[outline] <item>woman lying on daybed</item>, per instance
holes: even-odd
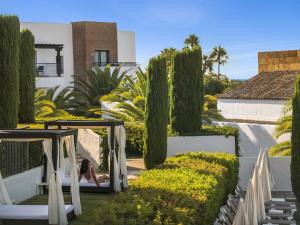
[[[97,187],[100,187],[100,183],[106,182],[110,178],[106,175],[98,176],[97,178],[95,170],[93,166],[88,159],[84,159],[82,162],[80,170],[79,181],[79,183],[83,175],[88,182],[89,183],[95,183]]]

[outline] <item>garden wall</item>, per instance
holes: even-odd
[[[209,152],[223,152],[235,154],[235,137],[233,136],[229,136],[227,137],[223,135],[219,135],[221,136],[180,136],[168,137],[168,147],[167,156],[170,156],[178,154],[176,153],[198,152],[202,151]]]
[[[273,190],[274,191],[291,191],[290,170],[291,157],[270,157],[270,166],[272,174],[274,178],[275,184]],[[258,157],[240,157],[239,160],[240,165],[239,170],[239,185],[245,190],[251,177],[253,173],[253,171],[257,158]]]
[[[273,136],[274,131],[275,129],[275,125],[261,124],[244,123],[226,122],[214,122],[214,124],[222,126],[229,126],[234,127],[239,129],[240,149],[240,156],[251,157],[257,156],[259,152],[260,148],[269,148],[276,144],[277,143],[286,140],[287,140],[291,137],[289,135],[285,135],[276,140]]]
[[[37,194],[37,184],[41,182],[42,172],[42,167],[37,167],[27,171],[10,176],[6,178],[4,178],[4,183],[12,200],[17,204],[27,199],[31,198]]]

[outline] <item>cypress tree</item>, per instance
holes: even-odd
[[[35,53],[34,38],[30,30],[24,30],[21,32],[20,57],[20,74],[19,81],[20,79],[19,86],[20,95],[19,114],[19,122],[33,122],[35,118],[34,117],[34,100],[35,78]]]
[[[12,16],[0,15],[0,35],[1,39],[0,44],[0,128],[15,128],[17,124],[18,118],[19,92],[19,57],[20,35],[20,26],[18,17]]]
[[[296,81],[295,87],[295,91],[292,104],[293,108],[292,117],[292,131],[291,140],[292,146],[291,153],[292,151],[291,164],[291,179],[293,191],[296,197],[298,203],[297,204],[297,212],[295,213],[295,217],[297,221],[297,225],[299,225],[300,223],[300,169],[300,76],[299,76]]]
[[[201,50],[199,46],[196,46],[191,49],[187,48],[184,49],[180,52],[175,53],[171,74],[171,78],[170,109],[170,122],[173,133],[178,133],[179,135],[196,133],[200,130],[202,123],[203,93],[203,85],[202,62],[202,55]]]
[[[166,62],[164,57],[160,56],[150,59],[150,60],[147,72],[147,88],[146,92],[145,115],[145,123],[144,146],[144,160],[146,168],[150,169],[164,162],[166,158],[167,154],[167,136],[168,114],[168,92],[167,77]]]

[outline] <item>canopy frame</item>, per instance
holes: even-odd
[[[66,127],[82,129],[88,128],[93,129],[102,128],[106,128],[110,127],[110,143],[111,149],[115,149],[115,138],[116,140],[115,131],[115,127],[122,126],[124,126],[124,121],[118,120],[114,120],[111,119],[107,120],[62,120],[48,121],[44,123],[44,128],[47,129],[52,126],[57,126],[58,129],[63,129],[61,128]],[[102,190],[109,189],[106,191],[110,192],[113,192],[114,182],[114,171],[113,167],[114,163],[114,154],[110,154],[109,172],[110,184],[108,188],[102,188]],[[121,186],[123,189],[123,185],[121,182]],[[122,179],[120,180],[123,180],[123,176]],[[85,188],[80,188],[83,189]],[[94,191],[97,192],[99,191]]]

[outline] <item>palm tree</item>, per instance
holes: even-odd
[[[113,91],[117,87],[118,87],[120,83],[125,76],[128,70],[121,72],[120,66],[114,68],[112,72],[109,64],[104,69],[100,68],[95,68],[87,71],[87,80],[79,76],[75,79],[74,83],[73,92],[73,99],[72,101],[75,114],[87,116],[92,116],[89,111],[92,109],[101,107],[99,100],[102,96],[106,95]]]
[[[56,117],[65,116],[69,116],[70,114],[64,109],[69,107],[67,105],[71,97],[69,89],[63,89],[60,93],[56,94],[58,87],[57,85],[56,87],[48,89],[36,89],[35,92],[35,98],[34,102],[35,110],[35,115],[37,118]]]
[[[285,134],[287,134],[291,133],[292,129],[292,114],[291,116],[292,110],[292,100],[288,101],[283,110],[283,112],[281,118],[276,122],[276,126],[275,131],[273,135],[276,139]],[[279,143],[273,146],[270,150],[270,155],[275,156],[290,156],[291,154],[291,142],[292,141],[288,140]]]
[[[145,73],[139,68],[136,74],[136,79],[129,76],[125,76],[123,80],[119,86],[109,94],[102,96],[100,99],[101,102],[114,103],[114,107],[111,109],[104,109],[99,107],[97,108],[91,109],[91,112],[98,114],[106,114],[118,119],[121,119],[128,122],[144,122],[145,101],[147,81],[147,77]]]
[[[166,48],[161,51],[161,55],[165,57],[166,59],[167,69],[169,69],[171,67],[172,61],[176,52],[176,49],[171,47],[170,48]]]
[[[212,73],[213,71],[213,60],[210,56],[206,55],[203,55],[202,58],[202,62],[203,74],[205,74],[207,72]]]
[[[211,52],[211,57],[214,61],[214,62],[218,64],[218,79],[220,79],[220,66],[225,64],[226,62],[227,64],[228,59],[228,55],[226,50],[222,47],[220,46],[216,46],[218,47],[214,47],[212,53]]]
[[[184,40],[185,47],[189,48],[193,48],[195,46],[199,46],[199,40],[198,36],[197,36],[194,34],[190,34],[185,40],[185,42]]]

